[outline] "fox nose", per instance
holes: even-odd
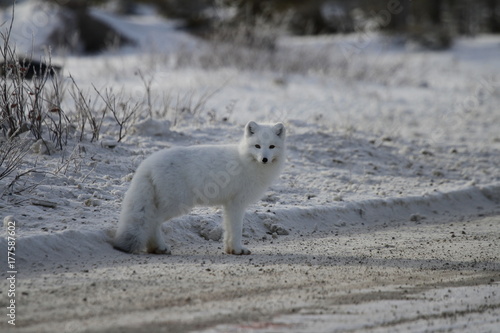
[[[262,161],[264,164],[268,162],[268,160],[265,156],[262,160]]]

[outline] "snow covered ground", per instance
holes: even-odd
[[[7,221],[15,221],[18,323],[26,331],[79,331],[117,328],[125,313],[130,318],[121,329],[164,324],[181,330],[204,329],[233,332],[383,330],[384,323],[394,330],[467,330],[463,322],[486,323],[485,331],[493,331],[499,317],[500,219],[500,137],[500,36],[459,38],[452,49],[443,53],[410,49],[378,34],[298,38],[282,37],[276,65],[269,70],[253,56],[240,66],[205,66],[203,59],[215,57],[214,46],[175,29],[174,25],[155,16],[120,18],[96,9],[94,13],[141,43],[137,46],[93,56],[54,55],[53,62],[62,63],[66,86],[64,109],[70,114],[76,107],[70,92],[70,74],[84,93],[97,101],[95,90],[111,89],[129,103],[139,102],[141,115],[131,124],[122,142],[116,143],[119,130],[111,116],[105,117],[99,142],[90,142],[89,132],[81,142],[75,134],[64,151],[53,150],[50,155],[30,152],[17,172],[35,169],[12,184],[15,175],[0,182],[0,216],[4,221],[0,243],[2,249],[0,307],[7,307]],[[246,266],[253,258],[227,258],[221,251],[220,209],[200,208],[163,226],[172,257],[134,256],[116,252],[107,242],[117,224],[122,198],[140,161],[156,150],[182,145],[237,142],[248,120],[286,123],[288,136],[288,156],[285,171],[260,202],[250,207],[245,217],[244,238],[255,254],[254,266],[270,267],[260,285],[258,275]],[[163,267],[175,281],[167,278],[168,287],[176,290],[162,304],[136,280],[149,273],[161,280]],[[335,267],[347,270],[341,257],[366,258],[372,249],[401,251],[401,258],[385,256],[358,263],[356,271],[335,275]],[[218,294],[217,283],[232,291],[227,280],[244,279],[238,293],[221,296],[229,305],[214,311],[205,290]],[[301,280],[311,264],[325,268],[318,279],[311,279],[311,289],[325,290],[325,298],[310,297]],[[412,290],[411,297],[391,296],[403,277]],[[27,26],[32,8],[20,6],[17,30]],[[270,280],[288,275],[300,299],[285,295],[287,288],[283,280]],[[375,271],[398,281],[384,284],[371,275],[377,261],[384,262]],[[408,328],[391,324],[406,322],[410,308],[420,313]],[[453,236],[453,256],[449,261],[441,245]],[[149,317],[130,304],[137,297],[144,309],[155,309]],[[272,289],[269,312],[265,314],[265,288]],[[50,28],[51,19],[32,22],[41,30]],[[483,309],[477,317],[467,312],[468,306]],[[392,316],[378,314],[385,308],[397,309]],[[371,296],[347,298],[349,293],[362,295],[365,287]],[[467,293],[476,295],[459,304],[449,300],[463,299]],[[326,284],[345,285],[337,291],[322,286]],[[433,292],[431,279],[443,279]],[[384,297],[376,298],[371,292],[383,289]],[[244,302],[246,297],[255,302],[254,309]],[[211,276],[221,270],[232,276]],[[12,328],[2,319],[1,330]],[[105,280],[113,284],[109,296]],[[456,322],[445,320],[453,312]],[[190,273],[202,279],[195,284]],[[371,283],[363,285],[363,273]],[[352,313],[359,314],[360,321],[352,319]],[[243,285],[247,273],[251,284]],[[352,273],[357,283],[349,284]],[[150,276],[143,279],[156,285]],[[237,326],[213,326],[229,323]]]

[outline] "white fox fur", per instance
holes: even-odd
[[[163,238],[161,224],[179,215],[187,214],[193,206],[200,205],[206,206],[221,205],[224,209],[223,223],[225,252],[229,254],[250,254],[249,250],[242,246],[242,226],[245,209],[260,198],[268,187],[279,175],[285,160],[285,128],[283,124],[267,125],[250,122],[246,125],[243,139],[237,145],[205,145],[167,149],[154,153],[141,163],[134,176],[123,202],[118,228],[114,240],[114,247],[123,251],[136,253],[145,250],[151,253],[169,254],[170,250]]]

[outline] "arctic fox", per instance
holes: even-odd
[[[245,256],[251,252],[241,244],[243,218],[246,207],[260,198],[268,187],[279,175],[285,160],[285,126],[281,123],[270,125],[258,124],[252,121],[246,125],[243,138],[238,145],[205,145],[167,149],[154,153],[143,161],[137,169],[123,202],[118,228],[114,240],[114,247],[122,251],[135,253],[145,250],[150,253],[170,254],[170,250],[163,238],[161,230],[162,223],[180,215],[187,214],[193,206],[200,205],[204,206],[221,205],[224,209],[223,224],[225,253]]]

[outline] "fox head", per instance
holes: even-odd
[[[257,124],[253,121],[251,121],[246,125],[244,137],[240,144],[240,152],[251,158],[254,161],[263,165],[270,164],[280,164],[284,162],[285,154],[285,143],[286,131],[284,126],[281,122],[274,125]]]

